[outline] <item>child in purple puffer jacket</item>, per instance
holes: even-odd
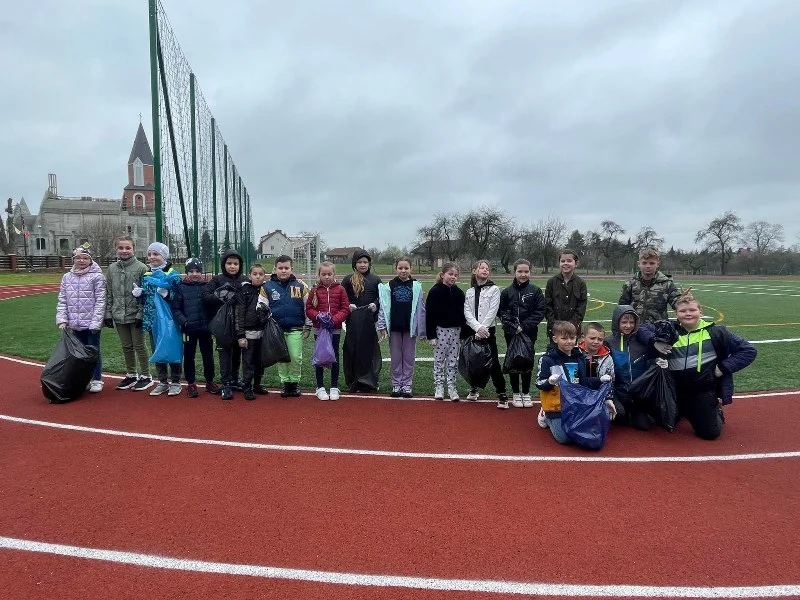
[[[56,323],[59,329],[71,328],[82,343],[98,347],[98,361],[88,388],[90,392],[99,392],[103,389],[102,374],[102,364],[100,354],[100,333],[103,326],[106,302],[106,282],[99,265],[93,261],[90,246],[86,243],[73,251],[73,268],[63,276],[58,297]]]

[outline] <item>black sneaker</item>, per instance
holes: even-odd
[[[284,398],[288,397],[291,395],[289,385],[291,385],[287,383],[283,383],[281,389],[280,396]]]
[[[153,385],[153,380],[149,377],[144,377],[140,376],[136,382],[136,383],[132,385],[129,389],[136,391],[143,391],[147,389]]]
[[[237,391],[244,391],[245,387],[245,383],[241,380],[237,380],[232,382],[230,386],[232,390]]]
[[[509,403],[507,395],[504,393],[499,393],[498,396],[497,408],[502,410],[509,409]]]
[[[245,389],[244,392],[244,399],[248,401],[252,401],[256,399],[256,397],[252,389]]]
[[[233,392],[230,385],[223,385],[222,389],[221,390],[221,398],[224,400],[232,400],[233,398]]]
[[[397,387],[394,387],[390,395],[393,398],[399,398],[402,396],[402,392],[401,388]]]
[[[298,383],[291,383],[289,389],[289,395],[292,397],[301,397],[300,384]]]
[[[115,389],[120,390],[124,390],[132,388],[136,384],[138,380],[138,376],[129,374],[124,378],[121,381],[116,387]]]
[[[411,390],[412,389],[406,389],[402,391],[402,397],[406,399],[410,399],[413,398],[413,394]]]
[[[259,395],[268,395],[269,391],[267,387],[263,385],[258,385],[254,387],[254,392]]]

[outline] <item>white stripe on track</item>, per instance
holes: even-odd
[[[217,574],[351,586],[382,588],[394,588],[516,595],[562,597],[586,596],[592,597],[683,598],[770,598],[800,595],[800,585],[776,585],[721,587],[659,586],[613,584],[602,585],[562,584],[472,579],[446,579],[442,578],[350,573],[181,559],[149,554],[101,549],[41,542],[0,536],[0,548],[144,567],[198,573]]]
[[[0,414],[0,420],[29,425],[103,435],[177,443],[273,451],[300,452],[340,455],[372,456],[393,458],[509,462],[531,463],[540,462],[592,462],[615,463],[659,463],[724,462],[748,460],[785,459],[800,458],[800,451],[722,455],[617,457],[590,455],[571,456],[468,454],[396,451],[312,446],[270,444],[251,442],[190,438],[98,428],[29,419]]]

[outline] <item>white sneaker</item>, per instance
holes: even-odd
[[[330,390],[329,396],[329,400],[335,401],[340,399],[340,392],[339,388],[333,387]]]
[[[458,395],[457,391],[453,391],[451,392],[450,393],[450,400],[453,402],[459,402],[460,400],[459,393]]]
[[[90,382],[88,387],[88,391],[92,393],[97,393],[102,391],[103,387],[103,382],[99,380],[94,380]]]
[[[513,393],[512,396],[511,405],[518,408],[523,408],[523,403],[522,399],[521,394],[517,393]]]
[[[469,391],[469,392],[467,396],[467,400],[474,401],[478,400],[479,396],[479,390],[478,390],[474,388]]]
[[[523,407],[528,408],[532,408],[534,404],[529,393],[526,393],[521,395],[523,404]]]
[[[439,400],[443,400],[444,398],[444,388],[442,387],[436,387],[435,390],[434,395],[434,399]]]
[[[541,408],[540,411],[537,417],[537,421],[539,426],[544,429],[550,428],[546,418],[545,412]]]
[[[330,397],[324,387],[319,387],[316,391],[316,396],[319,400],[326,401],[330,399]]]

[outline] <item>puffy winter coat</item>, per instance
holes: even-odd
[[[559,273],[548,280],[545,291],[545,317],[547,321],[548,337],[550,337],[553,323],[558,320],[568,321],[575,325],[580,336],[581,324],[585,315],[588,299],[587,287],[583,279],[577,275],[573,275],[568,282],[564,281],[563,274]]]
[[[163,299],[170,304],[174,298],[175,291],[181,283],[181,277],[177,270],[174,269],[171,262],[167,261],[161,270],[148,271],[144,274],[142,284],[143,292],[140,298],[143,304],[143,330],[152,332],[156,314],[155,301],[154,297],[158,292],[158,288],[164,288],[168,290],[167,297]]]
[[[234,315],[236,334],[238,339],[246,338],[246,331],[257,331],[262,330],[270,315],[269,306],[263,284],[256,287],[247,279],[242,284],[236,295],[234,303],[235,308]],[[263,304],[265,308],[262,312],[257,309],[259,303]]]
[[[57,325],[64,323],[72,330],[98,330],[102,328],[105,315],[106,303],[106,283],[101,270],[97,263],[93,261],[85,270],[68,272],[63,276],[58,297],[56,320]]]
[[[205,286],[203,291],[202,298],[207,305],[210,311],[215,314],[224,303],[215,293],[220,287],[227,286],[231,291],[231,301],[233,301],[234,294],[239,290],[244,279],[242,275],[243,265],[242,257],[236,252],[232,250],[228,250],[221,258],[222,272],[212,277]],[[234,275],[228,274],[224,266],[228,258],[239,258],[239,271]]]
[[[609,375],[613,381],[615,377],[614,363],[610,348],[605,344],[602,345],[596,354],[592,355],[588,353],[585,346],[585,342],[581,342],[578,347],[585,355],[587,362],[587,375],[601,377],[604,375]],[[609,397],[613,397],[613,389],[609,392]]]
[[[193,282],[187,279],[175,288],[173,301],[171,306],[174,318],[181,331],[185,333],[196,333],[207,332],[210,319],[208,308],[201,298],[206,285],[206,281]]]
[[[299,280],[292,274],[287,281],[280,281],[275,273],[264,285],[269,305],[272,310],[272,316],[284,331],[303,328],[307,324],[306,319],[305,302],[308,292],[308,286],[303,281]]]
[[[535,343],[538,333],[538,327],[545,315],[545,303],[541,288],[529,282],[522,285],[515,280],[501,292],[498,314],[500,316],[504,331],[507,337],[511,337],[516,333],[517,327],[521,326],[524,333]]]
[[[106,299],[105,318],[112,318],[116,323],[131,324],[142,317],[142,306],[138,299],[132,296],[131,292],[135,285],[141,285],[141,280],[148,267],[143,263],[134,257],[123,260],[118,260],[108,266],[106,278]]]
[[[311,321],[314,328],[319,329],[320,325],[318,319],[319,313],[325,312],[331,314],[334,324],[334,331],[340,330],[350,313],[348,296],[343,286],[335,281],[330,287],[326,287],[320,284],[314,285],[309,292],[306,302],[306,315]]]

